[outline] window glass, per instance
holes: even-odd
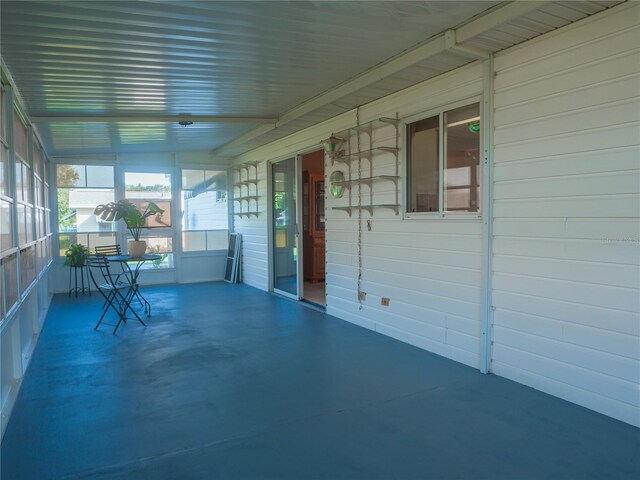
[[[35,174],[42,178],[42,157],[41,150],[37,142],[34,141],[33,150],[33,165]]]
[[[25,206],[25,230],[26,244],[35,240],[35,235],[33,222],[34,212],[34,207]]]
[[[115,198],[115,194],[113,189],[95,189],[79,188],[77,189],[58,189],[58,220],[59,232],[83,232],[114,231],[116,227],[115,222],[105,222],[98,218],[93,213],[97,205],[113,202]]]
[[[223,250],[228,248],[228,244],[229,240],[228,230],[216,230],[212,231],[207,231],[207,250]]]
[[[435,116],[408,125],[408,138],[409,178],[409,201],[408,210],[412,212],[430,212],[439,211],[439,116]]]
[[[139,210],[144,211],[148,205],[150,201],[155,203],[158,207],[165,211],[161,216],[151,216],[147,218],[145,227],[150,228],[164,228],[171,227],[171,174],[159,173],[147,173],[125,172],[125,198],[131,201]]]
[[[35,198],[35,202],[36,206],[44,207],[43,200],[43,182],[40,178],[36,178],[34,183],[35,187],[35,192],[34,190]]]
[[[182,169],[182,190],[193,190],[197,191],[204,190],[226,190],[226,171],[206,170],[196,170]]]
[[[181,213],[183,236],[183,252],[227,249],[228,229],[228,214],[227,183],[225,171],[200,170],[191,170],[183,169],[182,174]]]
[[[182,191],[182,227],[184,231],[203,230],[226,230],[228,227],[228,208],[226,192],[216,191],[205,191],[195,195],[193,191]]]
[[[31,168],[27,164],[23,163],[21,164],[22,172],[22,200],[28,203],[33,204],[33,191],[32,187],[33,183],[33,178]]]
[[[442,112],[437,115],[414,122],[407,125],[407,212],[432,212],[439,213],[456,211],[461,212],[479,212],[480,203],[480,104],[476,103],[470,105]]]
[[[7,201],[0,199],[0,251],[7,250],[13,246],[13,231],[11,219],[11,206],[12,204]]]
[[[172,268],[174,267],[172,241],[171,237],[148,237],[142,238],[141,236],[141,240],[145,240],[147,244],[147,253],[154,254],[158,254],[162,257],[158,260],[145,262],[140,269],[153,269]]]
[[[206,231],[193,231],[191,232],[182,232],[182,247],[183,251],[187,252],[192,251],[207,251],[206,238]]]
[[[45,238],[46,257],[48,261],[52,259],[53,258],[53,254],[51,237],[50,236]]]
[[[34,235],[36,240],[40,238],[42,235],[41,236],[41,231],[39,221],[41,217],[41,210],[37,208],[34,211],[35,224],[34,229]]]
[[[445,112],[444,117],[444,123],[446,127],[445,189],[445,211],[458,211],[477,212],[479,208],[480,146],[480,112],[479,103]]]
[[[38,241],[36,245],[36,270],[38,274],[43,270],[46,264],[45,250],[45,246],[44,239]]]
[[[113,167],[109,166],[90,166],[92,165],[86,167],[86,186],[89,187],[114,188],[114,182]]]
[[[10,196],[9,185],[9,170],[8,153],[8,149],[4,145],[0,143],[0,196]]]
[[[36,245],[33,245],[20,251],[20,261],[21,283],[21,291],[23,294],[26,290],[36,278],[37,273],[36,268],[37,259],[36,254]]]
[[[45,209],[45,214],[44,218],[45,226],[45,231],[47,235],[51,234],[51,210],[49,209]]]
[[[28,129],[22,121],[18,113],[14,109],[13,114],[13,123],[14,137],[15,153],[19,155],[23,160],[28,161]]]
[[[59,255],[64,256],[67,249],[73,244],[80,243],[88,247],[88,242],[86,236],[73,234],[62,234],[62,233],[58,235],[59,245]],[[79,241],[79,237],[84,237],[84,241]]]
[[[116,230],[116,224],[112,222],[105,222],[96,217],[93,213],[97,205],[115,201],[114,178],[114,171],[113,167],[74,165],[59,164],[56,170],[57,181],[59,186],[57,190],[58,210],[58,231],[62,233],[83,232],[112,232]],[[45,207],[48,207],[48,186],[44,184],[44,199]],[[44,218],[45,228],[49,229],[47,213]],[[99,188],[99,184],[105,186],[111,188]]]
[[[19,245],[23,245],[23,244],[27,243],[27,229],[25,217],[25,211],[27,207],[21,204],[17,204],[17,223],[18,239]]]
[[[228,246],[228,230],[207,230],[205,231],[191,231],[182,233],[183,251],[187,252],[200,251],[225,250]]]
[[[19,161],[15,166],[15,178],[16,196],[18,201],[24,201],[23,197],[23,193],[24,187],[23,189],[22,165]]]
[[[2,285],[5,302],[5,311],[7,312],[17,303],[18,297],[17,261],[17,252],[1,259],[0,264],[2,268],[2,275],[3,285]]]
[[[81,165],[65,165],[61,164],[57,166],[57,188],[66,187],[86,187],[86,175],[85,166]],[[112,172],[110,176],[114,176]]]
[[[0,87],[0,138],[5,139],[6,139],[5,128],[4,113],[5,97],[5,93],[4,89],[1,84]]]
[[[104,246],[113,245],[117,243],[115,232],[109,232],[107,233],[88,233],[66,234],[59,234],[59,244],[60,248],[59,255],[64,256],[65,252],[70,246],[72,244],[78,243],[87,247],[92,253],[96,246]]]

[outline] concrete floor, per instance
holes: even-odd
[[[132,321],[113,336],[110,328],[92,331],[100,304],[98,297],[76,299],[56,296],[2,443],[2,480],[47,479],[325,479],[640,479],[640,442],[638,429],[501,378],[488,375],[281,298],[241,285],[210,283],[145,289],[155,308],[146,328]]]

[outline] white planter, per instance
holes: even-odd
[[[139,258],[143,256],[146,252],[147,245],[145,241],[128,240],[128,252],[132,257]]]

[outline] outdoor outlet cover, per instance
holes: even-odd
[[[383,297],[381,299],[381,305],[384,306],[389,306],[390,300],[389,298]]]

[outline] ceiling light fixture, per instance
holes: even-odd
[[[192,125],[193,123],[192,121],[186,120],[182,120],[177,123],[183,127],[186,127]]]

